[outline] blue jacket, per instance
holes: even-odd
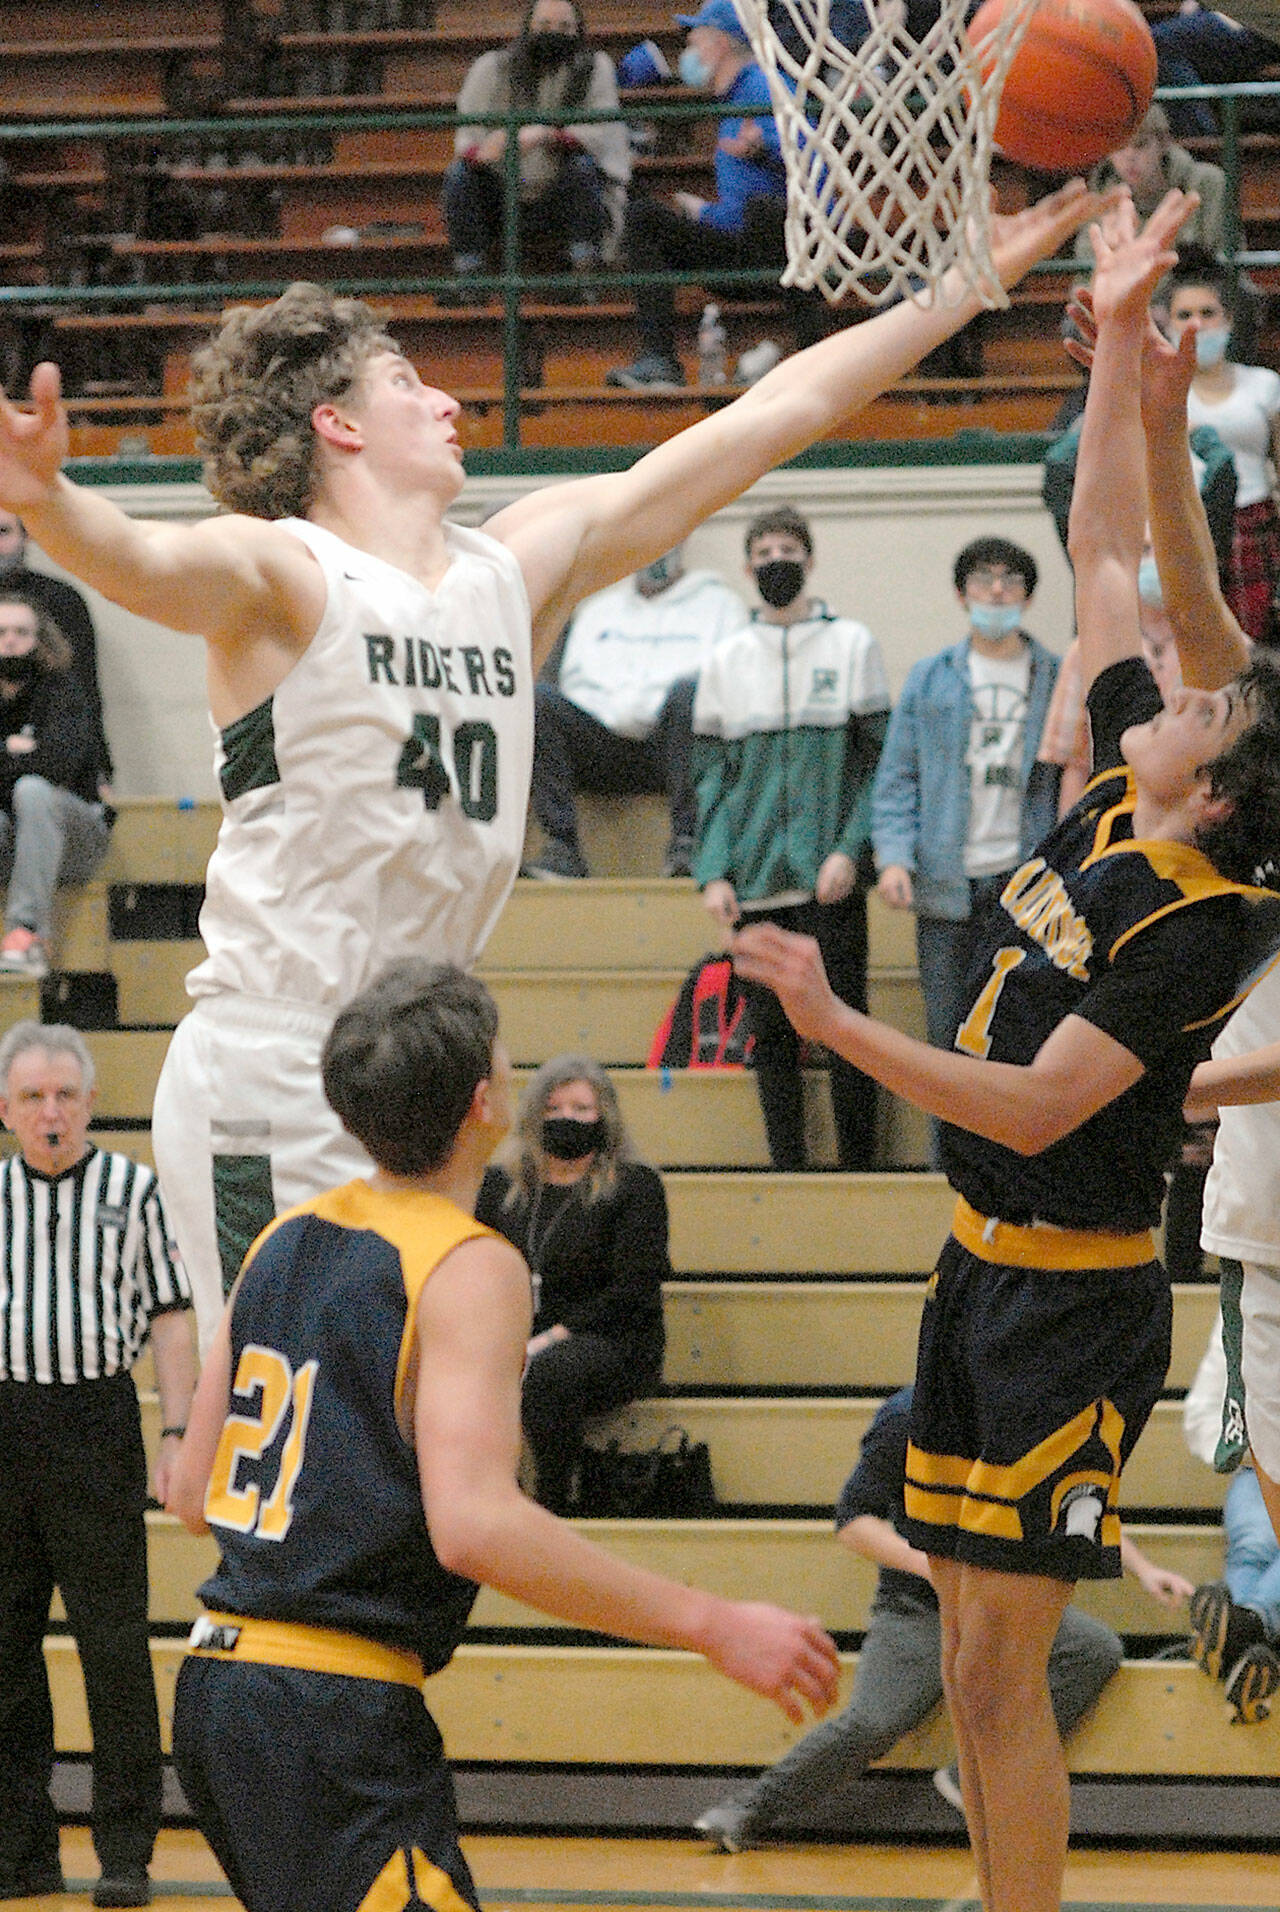
[[[969,916],[969,887],[963,868],[970,807],[970,787],[967,754],[971,705],[967,639],[914,665],[891,717],[872,792],[872,839],[878,868],[899,864],[912,874],[916,914],[961,921]],[[1023,803],[1020,854],[1028,855],[1056,820],[1058,767],[1035,762],[1058,663],[1057,657],[1024,632],[1032,656],[1022,770]]]
[[[748,199],[762,195],[785,201],[786,182],[777,124],[771,114],[753,118],[724,118],[718,124],[717,140],[736,136],[746,126],[758,125],[764,136],[764,146],[755,158],[741,158],[722,152],[717,144],[714,160],[717,197],[703,208],[698,223],[729,233],[742,232]],[[759,66],[751,62],[741,69],[728,93],[722,96],[724,106],[770,105],[767,80]]]

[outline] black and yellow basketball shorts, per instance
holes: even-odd
[[[1120,1473],[1162,1389],[1170,1356],[1171,1302],[1168,1280],[1147,1234],[1122,1236],[987,1222],[963,1201],[929,1287],[922,1319],[905,1482],[906,1530],[912,1544],[931,1554],[1002,1571],[1043,1575],[1067,1581],[1120,1576],[1118,1497]]]
[[[412,1656],[369,1645],[370,1669],[365,1675],[312,1670],[304,1664],[276,1664],[220,1650],[192,1652],[180,1669],[174,1716],[174,1762],[196,1819],[247,1912],[399,1912],[427,1906],[433,1912],[477,1912],[476,1891],[460,1848],[453,1787],[438,1731],[422,1699],[421,1666]],[[379,1677],[372,1663],[381,1654],[387,1657],[389,1677]],[[286,1628],[251,1622],[252,1627],[283,1634]],[[408,1663],[404,1678],[394,1669],[396,1659]]]

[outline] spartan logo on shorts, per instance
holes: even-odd
[[[1105,1511],[1105,1492],[1095,1482],[1081,1482],[1072,1487],[1061,1497],[1055,1528],[1068,1537],[1082,1539],[1093,1544],[1098,1544],[1102,1518]]]

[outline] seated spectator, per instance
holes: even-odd
[[[614,251],[631,169],[631,148],[622,119],[570,125],[525,125],[518,131],[522,236],[546,235],[564,242],[573,269],[590,272]],[[468,70],[456,103],[460,115],[498,113],[511,109],[530,112],[606,112],[618,105],[616,78],[609,56],[586,45],[584,18],[577,0],[529,0],[518,37],[507,47],[482,54]],[[455,271],[461,280],[484,271],[504,228],[506,130],[502,128],[464,123],[455,130],[455,157],[444,175],[443,204]]]
[[[841,1491],[835,1514],[836,1537],[852,1552],[876,1563],[880,1571],[851,1699],[840,1715],[815,1727],[772,1768],[701,1815],[694,1824],[720,1850],[734,1853],[762,1842],[774,1827],[790,1823],[857,1777],[930,1714],[943,1698],[939,1609],[926,1556],[908,1544],[901,1531],[912,1387],[903,1387],[880,1407],[863,1441],[858,1464]],[[1067,1605],[1047,1664],[1050,1696],[1059,1733],[1065,1739],[1123,1662],[1122,1642],[1109,1626]],[[1173,1608],[1191,1593],[1190,1582],[1153,1566],[1125,1536],[1120,1542],[1125,1566],[1153,1598]],[[935,1785],[947,1801],[962,1810],[958,1775],[952,1766],[935,1773]]]
[[[535,745],[530,809],[546,835],[541,855],[524,871],[528,875],[573,878],[589,874],[580,846],[574,794],[579,789],[611,794],[666,792],[670,808],[671,833],[662,873],[688,877],[696,816],[691,765],[693,696],[698,669],[713,645],[747,618],[744,604],[712,571],[686,571],[681,546],[634,575],[583,602],[572,617],[560,663],[558,686],[539,682],[535,688]]]
[[[1276,631],[1275,597],[1280,586],[1280,519],[1274,497],[1277,456],[1280,451],[1280,375],[1268,367],[1238,363],[1231,357],[1237,292],[1230,269],[1208,256],[1180,247],[1179,262],[1169,279],[1169,331],[1175,341],[1189,324],[1195,324],[1197,369],[1188,395],[1187,413],[1190,426],[1211,425],[1231,452],[1237,476],[1233,540],[1224,582],[1226,602],[1245,635],[1256,642],[1274,642]]]
[[[1200,4],[1200,0],[1183,0],[1176,14],[1151,24],[1158,57],[1157,84],[1162,87],[1230,84],[1259,78],[1262,69],[1280,59],[1274,6],[1257,1],[1237,0],[1234,17]],[[1216,135],[1221,129],[1212,101],[1199,100],[1168,101],[1169,124],[1179,137]]]
[[[965,1004],[963,986],[986,912],[994,905],[1010,873],[1034,849],[1056,818],[1057,770],[1038,761],[1040,739],[1059,661],[1022,627],[1037,584],[1038,571],[1031,553],[1003,538],[983,537],[965,546],[954,561],[953,580],[968,625],[962,640],[914,665],[891,718],[872,796],[872,830],[880,896],[893,909],[915,909],[917,954],[929,1043],[951,1049]]]
[[[21,520],[10,512],[0,511],[0,589],[17,593],[48,618],[70,646],[75,674],[88,706],[93,735],[98,793],[104,802],[110,803],[114,769],[104,729],[98,677],[96,635],[90,611],[83,594],[72,584],[28,565],[28,536]]]
[[[1237,1718],[1250,1723],[1267,1716],[1266,1701],[1280,1686],[1280,1549],[1248,1451],[1232,1474],[1223,1509],[1225,1560],[1222,1580],[1197,1588],[1191,1598],[1192,1656],[1208,1676],[1223,1682]],[[1189,1450],[1211,1467],[1218,1457],[1227,1379],[1220,1309],[1184,1406],[1183,1429]]]
[[[693,730],[707,741],[708,766],[698,785],[698,839],[692,868],[709,912],[725,931],[746,922],[771,921],[818,939],[833,987],[843,1001],[865,1011],[867,963],[866,879],[870,829],[870,790],[888,719],[888,684],[878,643],[863,624],[836,615],[805,590],[814,559],[811,526],[790,506],[759,514],[746,529],[746,558],[759,600],[750,623],[715,646],[699,676]],[[773,1167],[792,1171],[806,1167],[800,1042],[771,990],[747,983],[747,1015],[755,1038],[754,1067]],[[873,1162],[876,1088],[862,1072],[833,1057],[831,1089],[840,1167],[866,1170]]]
[[[476,1216],[505,1235],[524,1255],[533,1276],[535,1309],[523,1385],[522,1418],[535,1469],[535,1498],[555,1513],[568,1509],[585,1421],[615,1410],[660,1386],[664,1343],[662,1284],[670,1275],[666,1197],[658,1172],[635,1160],[611,1081],[599,1065],[585,1056],[564,1054],[538,1069],[522,1097],[514,1134],[502,1153],[508,1165],[487,1170],[477,1203]]]
[[[707,0],[696,14],[675,16],[690,36],[680,60],[680,76],[687,86],[710,92],[723,103],[727,115],[720,121],[714,162],[716,198],[708,199],[686,192],[676,193],[673,205],[637,193],[628,202],[622,246],[628,268],[634,272],[701,271],[713,282],[717,270],[765,267],[781,272],[784,262],[785,172],[776,123],[771,116],[741,118],[735,109],[769,105],[768,82],[755,60],[731,0]],[[606,383],[627,389],[681,387],[686,381],[676,351],[674,288],[656,283],[636,290],[641,352],[633,364],[609,371]],[[799,345],[811,343],[822,331],[819,296],[800,292],[785,295]]]
[[[1223,249],[1226,177],[1222,169],[1209,161],[1198,160],[1173,141],[1165,108],[1154,102],[1129,141],[1094,168],[1088,182],[1091,190],[1104,192],[1119,183],[1127,186],[1140,218],[1147,219],[1168,190],[1175,187],[1198,196],[1200,202],[1178,235],[1179,250],[1190,244],[1218,255]],[[1089,240],[1076,237],[1075,258],[1091,272],[1094,257]],[[1159,324],[1166,301],[1162,287],[1153,298],[1153,313]]]
[[[49,972],[48,945],[56,885],[85,883],[103,859],[109,842],[110,822],[98,795],[93,730],[88,705],[74,672],[71,648],[51,621],[25,598],[0,595],[0,728],[5,740],[0,760],[0,875],[7,884],[0,970],[41,978]]]

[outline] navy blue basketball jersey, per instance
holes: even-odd
[[[981,1214],[1019,1223],[1042,1221],[1065,1227],[1136,1233],[1158,1223],[1164,1191],[1163,1175],[1182,1132],[1181,1109],[1192,1070],[1280,941],[1280,895],[1223,879],[1200,851],[1185,843],[1133,839],[1134,783],[1120,756],[1120,733],[1159,710],[1160,696],[1142,659],[1129,659],[1100,674],[1090,693],[1097,773],[1077,804],[1011,876],[987,922],[967,987],[968,1008],[953,1045],[964,1054],[1027,1065],[1065,1016],[1074,1014],[1094,1023],[1137,1057],[1145,1071],[1136,1084],[1059,1142],[1031,1158],[957,1128],[943,1130],[943,1160],[950,1182]]]
[[[423,1286],[453,1247],[493,1233],[444,1197],[413,1190],[381,1191],[358,1179],[284,1214],[257,1240],[236,1290],[231,1316],[232,1396],[206,1496],[205,1514],[221,1546],[220,1566],[199,1592],[206,1606],[220,1612],[342,1630],[418,1653],[428,1674],[449,1661],[464,1628],[478,1588],[439,1566],[424,1515],[407,1398],[416,1310]]]

